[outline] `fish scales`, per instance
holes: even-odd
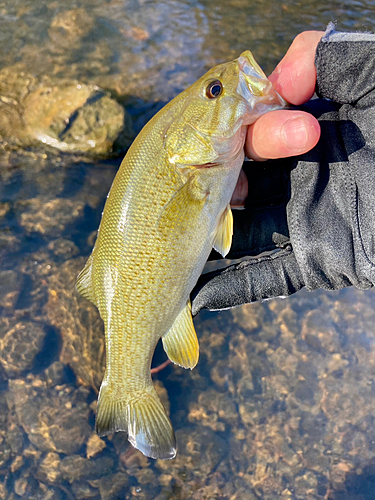
[[[97,306],[104,323],[106,339],[106,369],[99,395],[96,428],[100,436],[122,430],[127,432],[129,441],[146,455],[155,458],[174,458],[177,447],[172,425],[153,386],[150,372],[153,353],[160,337],[168,357],[175,363],[186,368],[193,368],[198,361],[199,347],[192,320],[189,296],[213,247],[225,255],[230,248],[232,233],[232,217],[229,204],[243,162],[246,127],[265,112],[282,107],[285,103],[272,87],[250,52],[246,51],[237,60],[215,67],[156,114],[140,132],[126,155],[114,180],[103,213],[96,242],[89,260],[77,279],[77,290]]]

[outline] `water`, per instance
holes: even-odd
[[[170,412],[180,448],[173,461],[151,461],[132,449],[122,433],[101,440],[94,435],[94,416],[97,392],[103,373],[104,347],[102,324],[94,307],[74,292],[74,281],[91,249],[108,189],[120,162],[118,154],[95,157],[42,150],[15,129],[4,142],[0,162],[0,395],[0,498],[7,499],[199,499],[298,499],[365,500],[374,498],[375,464],[375,331],[374,292],[348,289],[337,292],[301,292],[286,300],[276,300],[219,313],[202,312],[195,321],[201,348],[200,362],[192,372],[170,365],[153,377],[159,393]],[[0,3],[0,66],[9,68],[7,81],[0,80],[2,115],[17,120],[17,102],[24,104],[29,91],[46,79],[58,86],[63,81],[96,84],[127,107],[135,132],[166,102],[215,64],[235,57],[249,47],[267,73],[271,71],[300,30],[323,29],[329,21],[336,21],[340,30],[374,30],[375,2],[235,1],[77,1],[17,0]],[[154,367],[166,360],[160,347],[155,354]],[[0,129],[10,131],[5,118]]]

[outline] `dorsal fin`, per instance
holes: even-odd
[[[95,295],[92,284],[92,267],[93,255],[91,254],[84,267],[77,277],[76,286],[76,290],[84,297],[89,300],[96,305]]]
[[[162,337],[163,347],[170,360],[174,363],[185,368],[194,368],[198,362],[199,354],[199,345],[193,323],[191,311],[190,299],[186,305],[177,317],[169,331]]]

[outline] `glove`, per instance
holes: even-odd
[[[234,211],[234,232],[232,248],[227,258],[236,258],[255,255],[267,251],[267,255],[250,258],[224,269],[202,275],[192,293],[192,311],[194,315],[204,308],[219,310],[274,297],[287,296],[304,287],[308,290],[318,289],[335,290],[352,285],[364,289],[371,288],[375,282],[375,82],[375,37],[371,35],[337,33],[330,30],[318,45],[315,62],[317,73],[317,93],[320,98],[312,100],[300,108],[313,114],[319,121],[321,128],[321,139],[314,149],[301,156],[262,163],[250,162],[244,167],[249,183],[249,194],[244,211]]]

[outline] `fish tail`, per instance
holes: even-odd
[[[125,400],[114,397],[108,387],[102,385],[99,396],[96,420],[96,430],[100,437],[119,431],[127,431],[129,442],[146,456],[157,459],[170,459],[175,457],[177,451],[176,440],[170,420],[153,386],[142,393],[130,394]]]

